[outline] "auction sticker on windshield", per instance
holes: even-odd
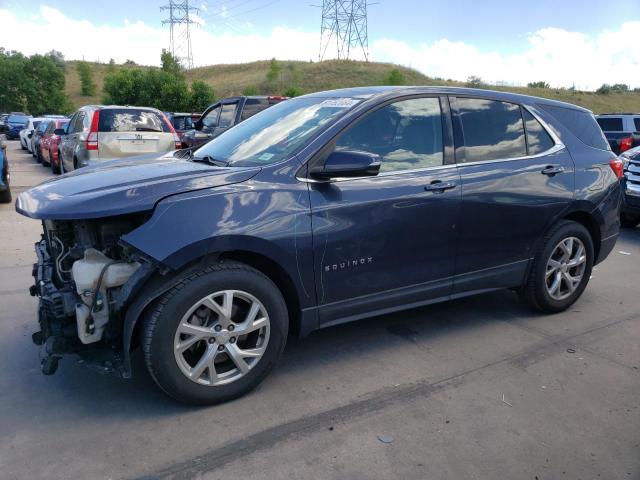
[[[352,107],[361,101],[356,99],[350,98],[336,98],[334,99],[327,99],[321,103],[321,107],[336,108],[348,108]]]

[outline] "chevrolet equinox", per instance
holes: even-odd
[[[554,101],[506,93],[457,88],[403,87],[370,87],[316,93],[277,104],[234,127],[181,160],[170,154],[151,159],[117,160],[75,171],[19,194],[17,212],[42,221],[44,232],[36,247],[33,294],[39,296],[39,329],[32,338],[40,346],[43,373],[54,373],[63,354],[76,354],[94,368],[131,378],[131,351],[141,347],[147,368],[160,389],[176,399],[195,404],[216,403],[238,397],[256,386],[272,369],[283,350],[288,335],[304,336],[319,328],[498,289],[514,289],[527,304],[547,313],[563,312],[585,291],[593,266],[607,257],[618,238],[622,163],[611,150],[592,114],[580,107]]]

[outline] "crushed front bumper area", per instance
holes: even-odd
[[[43,240],[35,244],[37,259],[32,271],[35,283],[30,289],[30,295],[39,297],[38,314],[38,322],[41,329],[32,335],[33,342],[41,347],[39,354],[42,370],[45,375],[50,375],[56,372],[59,361],[64,355],[76,355],[81,363],[91,367],[101,373],[112,374],[122,377],[128,377],[121,350],[104,342],[88,345],[82,344],[78,337],[76,317],[76,304],[81,301],[76,293],[70,285],[59,288],[54,281],[55,269],[54,262],[47,250],[46,241]]]

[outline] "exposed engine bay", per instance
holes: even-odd
[[[95,363],[101,371],[117,370],[122,346],[122,288],[146,260],[120,243],[120,238],[148,220],[148,214],[135,214],[126,216],[78,221],[44,221],[42,240],[35,245],[38,260],[33,269],[35,283],[30,294],[40,296],[39,315],[40,331],[33,334],[33,342],[42,346],[41,357],[43,374],[55,373],[60,355],[68,353],[78,353],[88,364]]]

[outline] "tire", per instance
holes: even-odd
[[[253,268],[240,263],[228,262],[207,267],[186,277],[154,303],[144,317],[141,342],[147,369],[158,386],[168,395],[181,402],[199,405],[208,405],[229,401],[245,394],[257,386],[267,375],[275,365],[285,346],[289,324],[287,308],[281,292],[271,280]],[[259,330],[253,324],[259,320],[249,321],[255,330],[243,339],[239,335],[236,341],[231,325],[213,333],[225,321],[223,316],[201,304],[208,296],[220,308],[227,299],[226,292],[234,293],[228,303],[233,306],[235,331],[240,332],[243,327],[238,320],[244,318],[255,304],[261,326],[266,318],[266,326]],[[191,325],[193,320],[198,325],[206,325],[208,335],[219,335],[214,339],[210,336],[194,341],[199,335],[178,333],[185,321]],[[241,357],[244,374],[230,355],[235,345],[236,352],[261,351],[258,358]],[[206,355],[213,355],[216,376],[212,376],[210,368],[197,369]],[[182,343],[190,346],[179,353]],[[224,382],[213,386],[206,383]],[[243,342],[252,343],[248,347]]]
[[[545,313],[555,313],[563,311],[570,307],[583,293],[590,279],[594,258],[594,252],[593,241],[590,234],[584,226],[574,221],[561,221],[552,228],[544,238],[533,260],[525,286],[520,290],[521,298],[531,306]],[[577,267],[568,268],[566,272],[569,277],[565,277],[562,271],[562,267],[556,269],[550,264],[551,260],[557,259],[558,252],[561,251],[560,242],[574,239],[571,244],[573,248],[572,253],[577,256],[580,243],[584,249],[584,262]],[[553,295],[549,292],[560,273],[560,285]],[[578,278],[579,273],[581,278],[570,287],[570,281],[564,278]],[[547,272],[551,272],[548,279]],[[560,259],[560,263],[566,261]]]
[[[621,226],[624,228],[636,228],[637,226],[640,222],[640,217],[627,215],[624,211],[621,215]]]
[[[5,191],[1,192],[0,193],[0,203],[11,203],[12,199],[11,191],[8,187]]]
[[[22,151],[23,150],[27,150],[27,148],[23,142],[21,138],[20,143]]]
[[[55,166],[53,161],[51,161],[51,169],[53,174],[58,175],[62,173],[61,168],[61,162],[62,162],[60,153],[58,150],[58,163],[56,167],[56,164]]]

